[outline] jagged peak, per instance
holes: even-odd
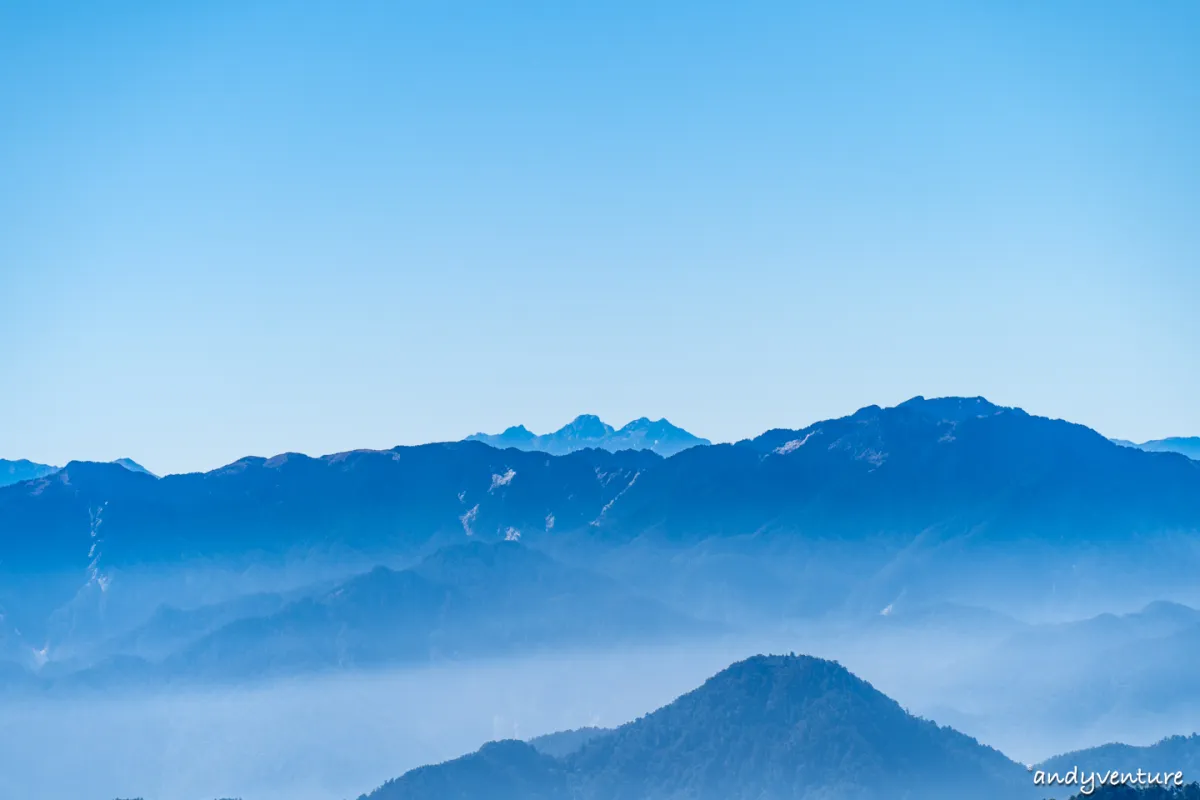
[[[558,434],[571,434],[586,438],[601,438],[614,432],[614,428],[601,420],[596,414],[581,414],[557,431]]]
[[[611,451],[626,450],[649,450],[665,457],[692,446],[712,444],[709,440],[698,437],[662,418],[655,420],[645,416],[632,420],[618,430],[606,423],[597,414],[580,414],[562,427],[550,433],[535,435],[522,425],[512,426],[497,436],[479,433],[467,437],[466,441],[477,441],[499,448],[514,447],[518,449],[543,451],[555,454],[565,454],[582,448],[599,448]]]
[[[511,426],[505,429],[502,435],[510,435],[519,434],[532,436],[535,435],[522,424]]]
[[[970,397],[951,396],[928,398],[918,395],[897,405],[895,409],[917,411],[927,416],[950,420],[958,420],[973,416],[988,416],[1007,409],[992,403],[982,396]]]

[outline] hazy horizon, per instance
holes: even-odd
[[[0,455],[54,464],[130,456],[158,473],[208,469],[250,454],[321,453],[453,439],[518,423],[545,431],[584,411],[615,421],[658,416],[718,442],[923,396],[977,395],[1136,441],[1200,433],[1200,319],[1200,231],[1192,222],[1200,197],[1197,7],[1184,4],[863,5],[719,4],[475,7],[313,4],[302,14],[271,0],[194,6],[7,4],[0,11],[0,195],[0,370],[11,387],[1,401]]]
[[[1099,719],[1081,728],[1064,719],[1055,724],[1037,709],[1053,695],[1022,697],[1001,691],[972,714],[971,693],[946,689],[961,673],[955,662],[968,649],[952,637],[917,637],[907,646],[870,639],[772,634],[720,642],[519,656],[435,667],[413,667],[304,677],[228,687],[201,686],[171,690],[128,690],[10,698],[0,710],[0,744],[9,756],[0,787],[13,796],[209,798],[230,796],[258,800],[349,800],[410,769],[455,758],[497,739],[523,739],[586,726],[617,727],[664,706],[731,664],[760,653],[795,653],[835,660],[914,713],[954,727],[1018,761],[1034,763],[1075,750],[1120,741],[1144,747],[1170,735],[1200,732],[1200,706]],[[41,758],[49,751],[65,753],[51,764]],[[931,645],[939,649],[935,666],[929,659]]]
[[[120,459],[129,458],[156,475],[160,476],[211,471],[243,459],[256,457],[267,458],[288,453],[296,453],[316,458],[352,451],[386,450],[400,446],[411,446],[448,441],[460,441],[476,433],[498,434],[508,427],[523,425],[534,434],[553,433],[579,416],[592,412],[581,412],[570,417],[561,423],[545,429],[538,429],[521,422],[515,422],[497,429],[471,431],[452,439],[410,441],[359,447],[345,447],[329,451],[307,452],[293,447],[273,452],[247,452],[222,462],[170,471],[163,471],[135,456],[127,454],[112,457],[88,458],[73,456],[60,462],[44,462],[19,454],[0,453],[0,458],[11,460],[23,459],[37,463],[49,463],[54,466],[61,467],[72,461],[114,462]],[[728,440],[715,439],[705,433],[678,425],[669,417],[664,418],[696,436],[710,439],[712,444],[732,443],[757,436],[771,429],[802,429],[822,420],[816,419],[786,424],[777,424]],[[642,416],[631,418],[625,422],[616,422],[597,414],[600,419],[618,429]],[[857,406],[833,417],[847,416],[858,410]],[[1126,437],[1112,436],[1103,431],[1097,431],[1115,441]],[[1047,416],[1023,407],[1026,412],[1039,416]],[[870,405],[892,406],[904,401],[886,404],[876,403]],[[1170,436],[1192,436],[1188,433],[1177,433]],[[1069,418],[1061,418],[1069,422],[1078,422]]]

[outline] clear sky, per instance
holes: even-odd
[[[923,395],[973,394],[1137,440],[1200,433],[1200,10],[1196,2],[795,3],[607,2],[239,2],[7,2],[0,6],[0,456],[52,462],[131,456],[159,473],[211,468],[248,454],[318,453],[447,439],[522,423],[541,433],[587,411],[618,425],[638,416],[665,417],[713,440],[729,440]]]

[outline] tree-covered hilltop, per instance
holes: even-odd
[[[794,656],[756,656],[731,666],[667,706],[615,730],[599,734],[562,758],[549,757],[526,743],[511,741],[488,744],[476,753],[446,763],[417,769],[378,788],[366,800],[443,800],[484,797],[494,800],[755,800],[784,797],[790,800],[882,800],[916,796],[928,800],[1034,800],[1036,793],[1025,768],[962,733],[910,715],[895,702],[833,661]]]

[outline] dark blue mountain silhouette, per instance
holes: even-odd
[[[154,478],[109,464],[72,462],[60,472],[0,490],[0,604],[26,635],[40,635],[51,612],[76,597],[89,580],[159,564],[278,563],[293,557],[318,558],[329,551],[417,556],[459,541],[516,539],[552,551],[560,560],[603,563],[605,570],[692,608],[706,600],[727,609],[739,603],[780,613],[846,605],[876,613],[902,595],[914,601],[946,600],[1009,611],[1012,603],[1132,596],[1139,602],[1172,595],[1198,565],[1190,537],[1200,530],[1200,464],[1176,453],[1151,453],[1115,445],[1088,428],[994,405],[981,398],[914,399],[893,408],[870,407],[797,430],[777,429],[735,444],[690,448],[665,459],[650,451],[586,449],[563,456],[463,442],[344,453],[315,458],[294,454],[242,460],[210,473]],[[119,581],[107,593],[110,607],[123,590]],[[640,547],[638,558],[625,557],[625,547]]]

